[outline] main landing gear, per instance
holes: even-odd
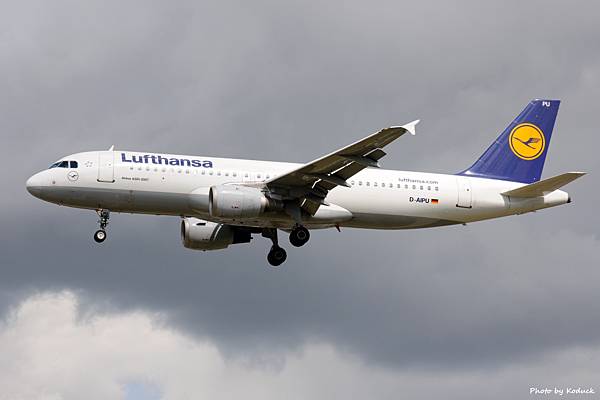
[[[107,237],[107,234],[105,229],[108,224],[108,221],[110,217],[110,210],[100,209],[96,211],[100,219],[99,220],[100,229],[95,232],[93,237],[97,243],[101,243],[105,241]]]
[[[278,245],[277,228],[264,228],[261,235],[270,239],[273,244],[267,256],[267,259],[270,265],[276,267],[282,264],[286,260],[287,256],[286,251]],[[307,243],[310,237],[308,229],[300,225],[296,225],[290,233],[289,239],[291,244],[296,247],[300,247]]]
[[[310,238],[310,234],[307,228],[300,225],[296,225],[290,233],[289,240],[292,245],[296,247],[300,247],[307,243]]]
[[[282,264],[286,260],[287,256],[286,250],[278,246],[277,229],[273,228],[264,228],[262,234],[265,237],[271,239],[273,244],[267,256],[267,260],[271,266],[276,267]]]

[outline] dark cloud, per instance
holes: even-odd
[[[506,220],[420,231],[383,232],[355,230],[316,232],[307,248],[289,250],[289,260],[281,271],[265,267],[266,240],[257,237],[251,246],[235,246],[224,252],[196,253],[180,247],[177,218],[114,215],[110,227],[110,241],[99,247],[90,240],[96,221],[95,214],[41,203],[24,192],[24,179],[66,153],[110,147],[263,159],[306,161],[385,126],[422,118],[417,137],[403,138],[391,147],[384,164],[389,168],[453,172],[469,165],[532,97],[563,98],[545,176],[575,169],[597,172],[596,98],[600,88],[600,31],[591,5],[504,2],[494,5],[471,1],[456,4],[377,2],[330,2],[176,3],[66,2],[13,4],[0,18],[0,92],[0,129],[5,147],[3,175],[2,224],[0,299],[5,306],[28,290],[74,289],[86,297],[88,310],[150,309],[165,312],[170,323],[190,334],[212,338],[229,356],[275,354],[312,341],[325,341],[374,363],[393,366],[424,365],[430,367],[494,367],[570,346],[597,344],[600,338],[598,311],[599,217],[594,205],[598,190],[593,174],[570,186],[575,204]]]

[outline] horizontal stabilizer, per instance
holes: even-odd
[[[530,198],[544,196],[562,187],[587,173],[584,172],[569,172],[553,177],[502,193],[502,195],[514,197],[526,198]]]

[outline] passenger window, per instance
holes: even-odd
[[[431,186],[428,186],[427,189],[429,192],[431,190]]]
[[[257,179],[260,179],[261,178],[261,174],[259,174],[261,173],[257,174]]]
[[[360,186],[362,186],[362,181],[359,181],[358,184]]]
[[[423,186],[421,184],[420,189],[421,190],[423,190]]]
[[[408,189],[409,188],[408,184],[405,184],[405,189]]]
[[[221,176],[221,172],[219,171],[217,171],[217,176]]]
[[[213,175],[213,171],[211,171],[213,170],[209,171],[209,175]]]
[[[438,187],[436,185],[435,190],[436,191],[438,191]]]
[[[389,183],[389,188],[393,188],[393,184],[391,183]]]
[[[416,189],[416,185],[412,185],[412,189],[415,190]]]
[[[377,182],[374,182],[374,187],[377,187],[378,186]]]
[[[366,186],[370,186],[370,182],[368,180],[366,183]]]
[[[205,175],[205,170],[202,170],[201,174],[204,175]]]
[[[250,176],[248,175],[250,174],[246,173],[245,172],[244,177],[248,178]]]
[[[78,162],[76,161],[70,161],[70,168],[78,168]]]

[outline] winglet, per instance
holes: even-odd
[[[409,123],[402,126],[402,128],[406,129],[411,135],[415,135],[416,133],[415,126],[421,121],[417,119]]]

